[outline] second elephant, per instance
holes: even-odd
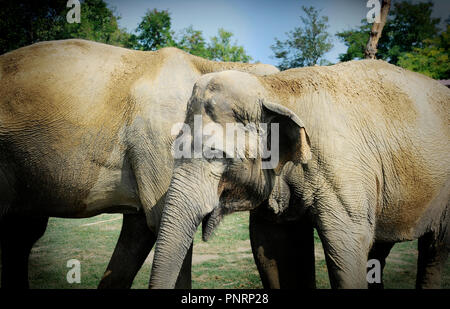
[[[124,213],[124,225],[116,248],[100,287],[130,288],[135,275],[155,242],[160,220],[162,203],[169,184],[173,162],[172,152],[173,126],[183,121],[187,103],[195,81],[203,74],[231,69],[241,70],[263,75],[278,72],[275,67],[268,65],[209,61],[174,48],[143,52],[82,40],[73,39],[38,43],[0,55],[0,238],[2,249],[2,287],[28,287],[28,257],[33,243],[44,233],[49,216],[71,218],[89,217],[102,213]],[[189,275],[185,275],[184,286],[190,286]]]
[[[176,162],[166,200],[157,241],[150,286],[154,288],[173,288],[181,265],[198,225],[203,221],[204,236],[208,236],[223,216],[231,212],[258,209],[271,193],[276,177],[289,161],[294,164],[291,194],[301,201],[295,209],[300,215],[308,214],[317,230],[324,248],[331,286],[335,288],[367,288],[366,267],[370,249],[377,243],[392,243],[419,238],[424,268],[420,270],[421,276],[420,282],[425,286],[436,281],[436,276],[446,259],[450,245],[449,227],[450,215],[449,197],[450,191],[450,130],[448,116],[449,89],[429,78],[380,61],[369,60],[348,62],[326,67],[314,67],[290,70],[265,77],[231,71],[206,75],[198,80],[189,103],[185,121],[191,128],[202,119],[202,129],[194,129],[194,133],[180,132],[182,140],[193,140],[192,149],[196,148],[195,141],[203,141],[203,156],[179,158]],[[212,129],[238,123],[238,133],[251,139],[266,135],[272,156],[259,153],[256,157],[249,143],[230,145],[226,134],[214,133]],[[267,131],[273,124],[279,128],[279,136],[276,129]]]
[[[297,210],[302,202],[291,195],[291,178],[295,167],[291,164],[287,164],[280,176],[276,177],[274,188],[268,200],[264,201],[260,207],[250,212],[250,236],[252,251],[264,288],[278,289],[316,288],[315,276],[314,229],[313,221],[309,213],[300,214]],[[434,260],[428,257],[433,256],[438,258],[437,262],[442,263],[439,259],[445,259],[445,255],[441,256],[433,251],[437,249],[430,245],[432,238],[428,234],[421,238],[418,244],[418,254],[416,280],[416,288],[439,288],[441,280],[441,269],[438,268],[432,276],[426,274],[428,268],[427,263]],[[380,282],[369,283],[369,288],[374,289],[384,288],[383,276],[387,257],[395,244],[394,242],[375,242],[372,246],[368,256],[368,260],[375,259],[380,262]]]

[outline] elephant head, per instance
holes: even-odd
[[[207,74],[197,81],[189,101],[185,124],[175,142],[175,164],[158,235],[150,285],[151,288],[173,288],[186,253],[190,246],[198,226],[203,222],[203,240],[207,239],[224,215],[237,211],[252,210],[268,199],[274,185],[276,176],[287,162],[306,163],[311,156],[309,140],[304,124],[291,110],[271,100],[268,96],[258,78],[250,74],[233,71]],[[180,159],[176,153],[182,149],[184,156]],[[235,142],[240,136],[245,136],[244,142]],[[258,141],[255,148],[254,138]]]

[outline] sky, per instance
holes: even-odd
[[[232,0],[105,0],[110,7],[115,7],[116,11],[121,17],[119,24],[131,32],[135,30],[145,13],[148,9],[168,10],[172,19],[172,30],[178,31],[191,25],[197,30],[201,30],[207,40],[217,34],[218,27],[233,32],[235,39],[255,61],[276,65],[279,61],[274,58],[270,46],[274,44],[276,37],[282,40],[286,38],[285,33],[299,26],[302,6],[313,6],[321,11],[321,15],[328,16],[330,26],[328,30],[332,36],[334,47],[323,57],[333,63],[338,62],[338,55],[346,51],[346,46],[335,37],[334,33],[357,27],[370,10],[367,6],[368,0]],[[440,17],[442,21],[450,16],[450,0],[434,0],[433,17]],[[415,3],[421,1],[411,1]]]

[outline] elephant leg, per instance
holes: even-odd
[[[29,288],[28,273],[28,263],[31,250],[34,244],[45,232],[48,222],[49,217],[39,216],[29,216],[7,215],[0,221],[0,240],[1,248],[2,270],[1,280],[2,288],[20,288],[22,289]]]
[[[369,260],[374,259],[378,260],[380,262],[381,270],[381,282],[379,283],[369,283],[369,289],[382,289],[384,288],[383,277],[383,273],[386,262],[386,259],[390,252],[390,251],[394,245],[394,243],[375,242],[371,249],[369,253],[369,257],[368,258]]]
[[[126,289],[130,288],[137,273],[142,266],[156,240],[156,235],[149,229],[144,215],[136,215],[124,214],[121,232],[112,257],[100,282],[98,288],[101,289]]]
[[[418,259],[416,283],[416,288],[420,289],[439,288],[441,287],[441,274],[445,263],[448,257],[448,244],[446,245],[445,238],[444,236],[444,241],[434,233],[430,232],[420,237],[418,241]]]
[[[330,284],[333,289],[359,289],[368,287],[367,276],[367,262],[373,234],[368,231],[368,227],[362,222],[353,222],[350,217],[342,214],[330,216],[328,212],[327,214],[322,214],[318,221],[318,231],[323,247],[329,275]],[[337,207],[332,208],[337,210]]]
[[[311,224],[305,221],[286,224],[279,224],[267,221],[260,215],[253,210],[250,215],[250,237],[253,255],[264,287],[274,289],[315,288],[315,268],[313,228]]]
[[[155,242],[157,236],[149,229],[144,215],[124,215],[122,229],[112,257],[98,287],[100,289],[128,289],[132,286],[133,280],[145,261]],[[191,287],[191,271],[192,247],[186,258],[177,283],[177,287],[186,289]]]

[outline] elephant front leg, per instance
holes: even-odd
[[[318,232],[321,239],[325,254],[326,261],[329,274],[330,284],[332,288],[351,289],[355,288],[359,289],[368,287],[367,276],[367,268],[368,254],[373,234],[369,232],[364,224],[352,222],[348,217],[341,218],[339,214],[328,215],[319,221],[318,228]]]
[[[123,215],[123,220],[122,229],[112,257],[101,281],[98,287],[100,289],[126,289],[130,288],[137,273],[142,266],[156,240],[156,235],[149,229],[144,215]]]
[[[123,220],[122,229],[112,257],[98,287],[100,289],[128,289],[132,287],[133,280],[145,261],[155,243],[157,236],[148,227],[146,219],[144,215],[124,215]],[[192,246],[186,257],[176,285],[177,288],[187,289],[191,287],[191,274]]]
[[[298,222],[286,224],[279,224],[271,222],[265,219],[263,215],[257,213],[257,211],[252,211],[250,215],[250,236],[252,249],[254,257],[264,288],[282,288],[286,289],[303,288],[315,288],[315,267],[313,226],[305,220]]]
[[[44,233],[46,229],[49,217],[39,217],[25,216],[7,215],[0,221],[0,239],[1,251],[2,269],[1,284],[2,288],[29,288],[28,273],[28,263],[31,250],[34,244]]]

